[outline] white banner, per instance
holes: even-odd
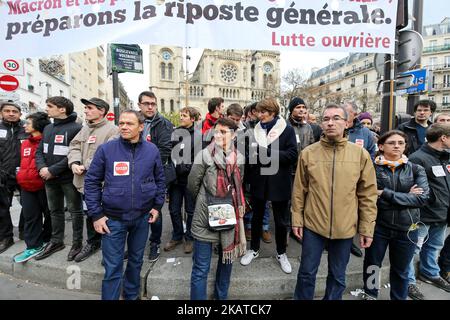
[[[268,50],[329,51],[383,53],[394,53],[397,0],[298,0],[294,1],[278,0],[248,0],[244,1],[218,0],[183,0],[173,1],[165,0],[38,0],[34,1],[16,0],[2,0],[0,7],[0,58],[14,57],[19,58],[26,57],[47,56],[52,54],[79,51],[95,47],[108,42],[184,46],[217,49],[253,49]]]

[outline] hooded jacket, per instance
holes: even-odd
[[[322,137],[319,143],[312,144],[303,150],[299,158],[298,169],[295,174],[294,187],[292,194],[292,227],[304,227],[328,239],[348,239],[353,237],[357,232],[363,236],[373,237],[377,210],[376,206],[377,194],[376,180],[374,167],[367,151],[343,138],[336,142],[330,141],[326,137]]]
[[[406,155],[409,155],[413,153],[419,149],[421,145],[419,144],[419,140],[416,127],[418,125],[414,117],[407,122],[403,123],[398,126],[398,129],[406,134],[408,138],[407,143],[407,148],[405,152]],[[428,123],[429,127],[432,124],[429,120]]]
[[[54,177],[44,182],[49,184],[70,183],[73,181],[73,174],[71,170],[68,166],[68,160],[67,156],[69,152],[69,145],[72,140],[82,128],[81,124],[77,123],[77,114],[74,112],[64,119],[54,119],[53,123],[47,125],[44,129],[41,141],[36,153],[36,165],[39,170],[47,166],[49,171]]]
[[[428,224],[437,223],[445,223],[449,217],[450,199],[450,153],[447,151],[439,151],[429,146],[427,142],[419,148],[420,149],[413,153],[409,158],[410,161],[422,166],[425,170],[428,180],[430,191],[430,196],[427,205],[421,208],[421,221]]]
[[[348,136],[348,141],[356,144],[361,147],[362,147],[368,151],[373,161],[375,157],[376,149],[373,134],[368,128],[364,127],[358,118],[355,118],[354,122],[352,127],[347,130]]]
[[[4,121],[0,121],[0,185],[7,183],[10,185],[15,185],[16,183],[15,177],[16,173],[16,168],[20,167],[20,150],[21,142],[27,139],[28,137],[23,127],[23,121],[12,123]]]
[[[36,165],[35,161],[35,157],[36,151],[43,136],[39,135],[40,136],[31,136],[21,144],[21,157],[20,168],[17,174],[17,182],[23,190],[31,192],[35,192],[44,188],[44,182],[39,175]]]
[[[68,160],[69,169],[74,164],[83,165],[86,169],[83,175],[74,175],[73,183],[79,192],[84,193],[84,178],[86,173],[90,166],[90,164],[99,145],[105,143],[118,134],[118,128],[115,126],[104,117],[99,123],[86,123],[70,143],[69,149]]]

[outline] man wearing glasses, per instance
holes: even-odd
[[[143,139],[156,145],[159,150],[162,164],[166,167],[168,162],[171,151],[171,135],[173,131],[173,124],[158,112],[157,103],[157,99],[154,93],[149,91],[143,91],[138,98],[138,105],[145,118],[144,127],[142,134]],[[162,229],[162,214],[160,213],[160,217],[155,223],[151,225],[150,246],[149,261],[152,262],[157,261],[160,255],[160,249]]]
[[[371,245],[375,224],[377,209],[376,205],[377,197],[377,191],[375,171],[369,153],[363,148],[349,142],[344,136],[344,131],[347,126],[347,112],[343,107],[332,104],[326,107],[323,113],[321,125],[324,133],[320,141],[305,148],[300,155],[294,182],[292,197],[292,230],[295,236],[303,240],[301,260],[294,297],[300,300],[312,300],[314,295],[316,276],[324,247],[328,243],[328,276],[324,300],[341,300],[345,287],[345,273],[354,236],[359,232],[361,248],[366,248]]]

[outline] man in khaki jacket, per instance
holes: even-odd
[[[313,299],[314,295],[316,275],[324,247],[328,243],[328,275],[324,300],[340,300],[345,289],[345,272],[350,256],[350,251],[353,237],[356,233],[360,233],[360,244],[363,249],[371,246],[377,211],[376,205],[377,193],[375,170],[368,152],[356,145],[348,142],[344,135],[344,131],[347,126],[347,114],[344,108],[332,104],[325,108],[322,118],[322,127],[324,135],[319,142],[309,146],[303,150],[299,158],[292,195],[292,228],[294,235],[303,240],[301,262],[298,274],[294,298],[300,300]]]
[[[96,151],[98,146],[106,142],[118,134],[118,128],[108,121],[105,117],[109,109],[109,104],[103,100],[98,98],[91,98],[90,100],[80,99],[85,106],[84,111],[86,118],[86,124],[70,143],[68,158],[68,164],[74,174],[73,184],[81,194],[84,194],[84,178]],[[101,245],[101,235],[95,231],[92,220],[87,216],[86,223],[88,236],[87,243],[74,258],[74,262],[80,262],[86,259],[98,250]]]

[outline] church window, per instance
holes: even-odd
[[[238,71],[236,66],[232,64],[223,64],[220,72],[222,80],[227,83],[232,83],[236,81],[237,77]]]
[[[168,66],[168,78],[169,80],[173,80],[173,67],[172,63],[169,63]]]
[[[161,63],[160,67],[161,75],[161,79],[166,79],[166,65],[165,63]]]

